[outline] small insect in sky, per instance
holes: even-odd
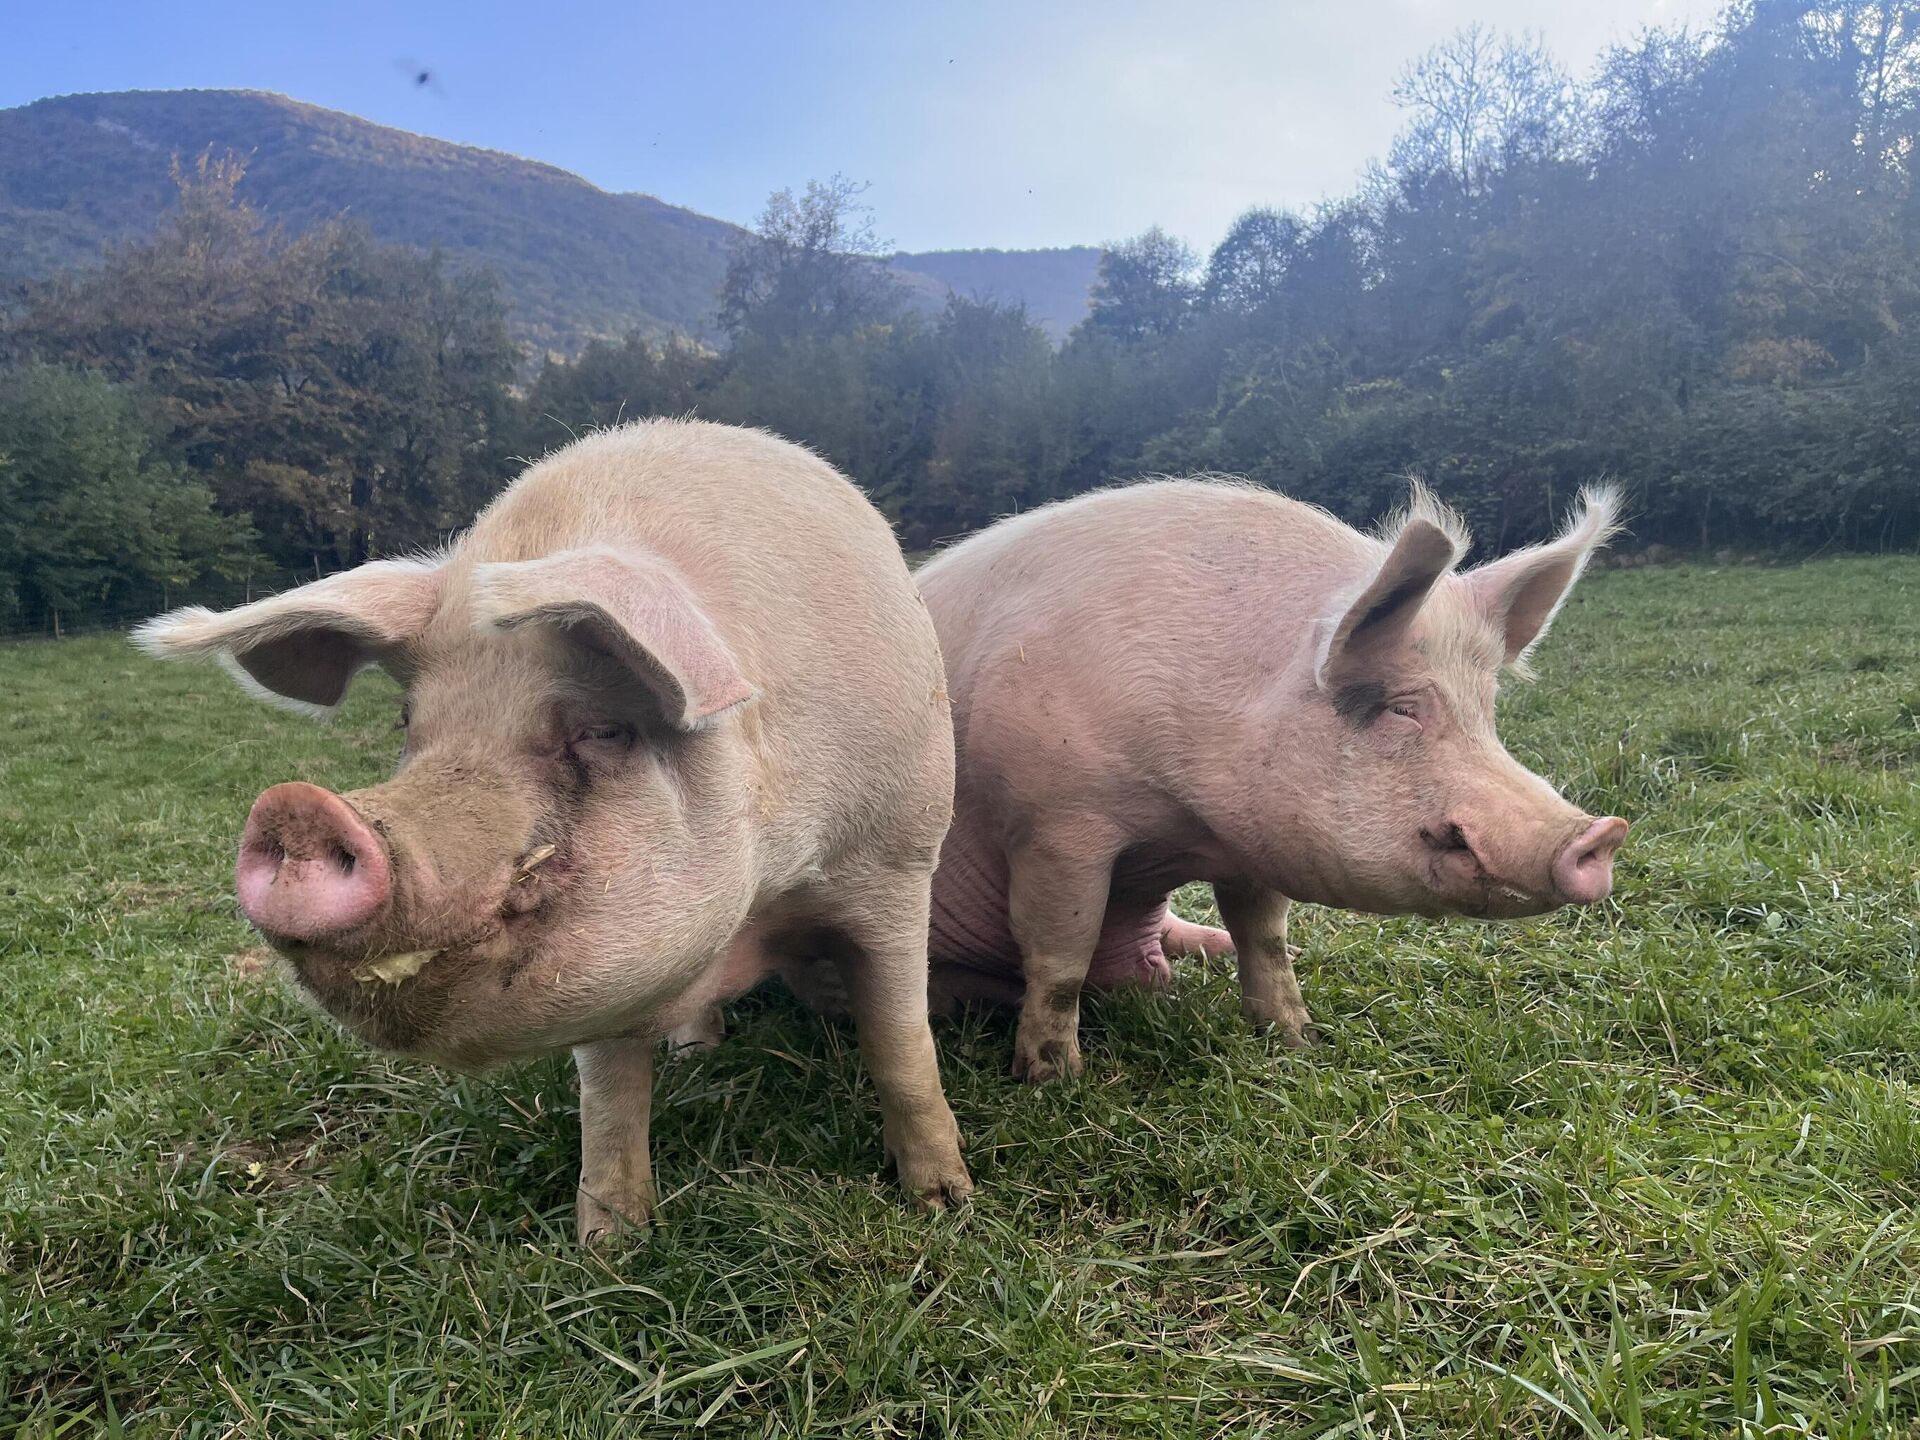
[[[406,75],[413,88],[417,90],[430,90],[444,98],[445,93],[437,73],[430,67],[410,57],[402,57],[394,61],[395,68]]]

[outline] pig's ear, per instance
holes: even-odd
[[[1505,663],[1527,676],[1527,660],[1595,551],[1617,531],[1620,502],[1617,491],[1609,488],[1590,488],[1582,492],[1580,508],[1554,541],[1517,551],[1467,573],[1463,578],[1476,607],[1503,634]]]
[[[130,637],[142,650],[164,659],[216,658],[246,690],[262,698],[303,713],[323,715],[339,704],[355,672],[380,660],[424,630],[440,603],[440,563],[433,559],[376,561],[229,611],[216,612],[197,606],[176,610],[140,625]]]
[[[1386,658],[1403,642],[1412,623],[1431,590],[1454,565],[1464,547],[1456,523],[1446,511],[1424,514],[1417,507],[1399,527],[1389,554],[1373,576],[1347,606],[1323,644],[1316,673],[1322,688],[1338,689],[1375,680]]]
[[[730,651],[687,583],[665,559],[643,550],[598,548],[564,552],[539,560],[479,565],[475,571],[473,588],[476,623],[504,630],[536,623],[553,626],[620,662],[651,691],[676,729],[693,730],[755,697]]]

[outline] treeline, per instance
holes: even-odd
[[[161,235],[24,293],[0,339],[0,616],[98,610],[167,590],[260,588],[440,540],[530,459],[590,425],[685,412],[763,426],[810,444],[858,479],[918,549],[1013,511],[1146,472],[1238,472],[1361,520],[1384,510],[1417,472],[1466,513],[1489,549],[1535,538],[1579,485],[1609,474],[1626,486],[1639,539],[1712,549],[1886,548],[1920,543],[1920,154],[1920,5],[1751,0],[1709,32],[1649,31],[1577,83],[1536,44],[1470,29],[1406,69],[1396,89],[1406,128],[1353,197],[1306,212],[1250,211],[1204,261],[1158,229],[1107,249],[1087,317],[1058,351],[1018,307],[958,297],[937,317],[913,312],[887,278],[857,187],[838,179],[774,197],[715,300],[725,345],[633,335],[528,369],[491,280],[370,239],[344,220],[290,237],[237,199],[238,162],[208,157],[179,175],[180,205]]]
[[[340,220],[294,236],[268,226],[234,195],[244,167],[237,159],[205,156],[190,170],[175,166],[180,201],[153,241],[115,249],[100,267],[68,272],[29,289],[0,334],[8,367],[0,372],[0,622],[117,615],[185,592],[222,599],[351,565],[373,554],[428,545],[469,519],[511,468],[503,449],[519,415],[511,387],[521,354],[509,337],[495,282],[485,275],[454,273],[436,257],[372,242],[361,227]]]

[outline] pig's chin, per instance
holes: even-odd
[[[1427,858],[1426,866],[1411,865],[1407,874],[1391,880],[1379,875],[1323,902],[1351,910],[1387,916],[1417,916],[1430,919],[1458,916],[1487,921],[1509,920],[1546,913],[1558,907],[1558,901],[1501,880],[1487,872],[1476,859],[1457,851]]]
[[[436,949],[406,949],[391,945],[326,946],[292,941],[273,941],[303,991],[357,1039],[373,1047],[472,1069],[502,1057],[494,1047],[472,1048],[451,1042],[447,1022],[457,996],[477,985],[496,991],[509,990],[538,950],[531,916],[491,924],[485,932]]]
[[[1489,870],[1480,852],[1456,824],[1421,831],[1422,846],[1426,854],[1429,913],[1451,913],[1477,919],[1504,920],[1539,914],[1556,908],[1557,901],[1530,888],[1507,881]]]
[[[1556,901],[1541,899],[1517,889],[1490,882],[1485,891],[1446,902],[1445,910],[1474,919],[1493,921],[1516,919],[1543,914],[1557,908]]]
[[[1427,915],[1455,914],[1474,919],[1493,921],[1514,919],[1542,914],[1557,908],[1557,901],[1500,880],[1476,865],[1472,876],[1439,873],[1440,867],[1436,866]]]

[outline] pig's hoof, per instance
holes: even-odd
[[[1288,1048],[1296,1050],[1309,1050],[1315,1048],[1321,1043],[1317,1033],[1310,1025],[1304,1023],[1293,1027],[1283,1025],[1275,1027],[1275,1034]]]
[[[1256,1033],[1270,1033],[1290,1049],[1309,1049],[1319,1043],[1312,1031],[1305,1010],[1287,1010],[1242,1000],[1242,1016]]]
[[[653,1196],[639,1195],[627,1197],[595,1196],[582,1189],[577,1192],[576,1216],[579,1240],[584,1245],[592,1245],[642,1228],[650,1222],[653,1208]]]
[[[1318,1043],[1308,1018],[1308,1008],[1302,1004],[1287,1004],[1243,994],[1240,998],[1240,1018],[1261,1035],[1273,1035],[1292,1050],[1307,1050]]]
[[[912,1164],[896,1162],[901,1182],[913,1196],[917,1206],[925,1211],[942,1212],[965,1203],[974,1191],[973,1181],[963,1161],[956,1153],[949,1157]]]
[[[1017,1040],[1012,1070],[1013,1076],[1033,1084],[1047,1083],[1062,1077],[1079,1077],[1084,1072],[1084,1062],[1076,1041],[1070,1038],[1048,1040],[1035,1044]]]

